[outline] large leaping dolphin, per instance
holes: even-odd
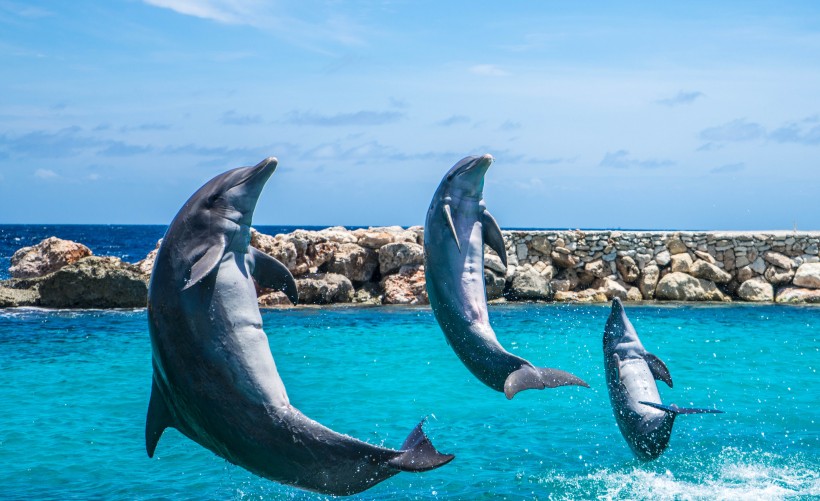
[[[619,299],[615,297],[606,325],[603,340],[605,375],[611,403],[619,429],[632,450],[639,459],[646,461],[653,460],[660,456],[668,445],[675,417],[679,414],[718,413],[723,412],[715,409],[685,408],[662,404],[655,380],[661,380],[671,388],[673,384],[671,376],[664,362],[656,356],[646,351],[627,316]]]
[[[491,388],[504,393],[509,400],[521,390],[550,388],[566,385],[588,386],[582,379],[561,370],[536,367],[526,360],[508,352],[500,345],[489,322],[484,279],[484,244],[489,245],[499,256],[506,266],[507,256],[501,231],[493,216],[487,211],[483,198],[484,176],[494,157],[487,155],[466,157],[453,166],[443,179],[434,195],[426,217],[424,233],[425,274],[427,291],[434,314],[450,345],[464,364],[478,379]]]
[[[258,308],[254,280],[262,287],[283,290],[294,304],[298,298],[295,282],[288,269],[275,259],[250,247],[250,225],[259,194],[278,163],[271,157],[252,167],[235,169],[215,177],[195,193],[180,210],[167,231],[157,255],[149,287],[148,315],[152,345],[153,381],[145,432],[147,455],[152,456],[164,428],[172,427],[218,455],[260,476],[283,483],[326,494],[345,495],[360,492],[402,471],[425,471],[448,463],[454,456],[437,453],[418,424],[399,451],[379,447],[339,434],[306,417],[291,405],[273,359]]]

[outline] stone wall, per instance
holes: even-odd
[[[653,232],[576,230],[572,231],[503,231],[509,261],[506,268],[492,250],[485,246],[485,279],[489,300],[531,300],[585,302],[606,302],[617,296],[626,301],[656,300],[697,301],[741,301],[795,303],[820,303],[820,232]],[[423,262],[423,228],[394,226],[352,230],[337,226],[318,231],[301,230],[273,236],[252,231],[252,245],[281,261],[295,275],[301,304],[357,303],[376,304],[427,304]],[[115,259],[90,256],[69,259],[76,248],[85,248],[75,243],[48,238],[36,246],[22,249],[12,258],[12,280],[0,281],[0,308],[19,306],[77,307],[132,307],[145,305],[146,287],[153,265],[156,249],[134,266]],[[291,304],[281,292],[261,289],[258,294],[261,307]],[[122,290],[133,290],[127,304],[109,300],[122,297]],[[97,297],[91,290],[111,292]],[[67,295],[65,291],[87,291]]]

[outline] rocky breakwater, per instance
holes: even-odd
[[[656,232],[576,231],[503,231],[508,257],[508,267],[487,246],[484,273],[489,300],[534,300],[568,302],[606,302],[617,296],[626,301],[739,301],[793,303],[820,303],[820,232]],[[357,303],[362,304],[428,304],[423,267],[423,228],[394,226],[352,230],[337,226],[317,231],[300,230],[273,236],[252,231],[252,245],[284,263],[296,278],[301,304]],[[12,259],[12,279],[0,283],[0,307],[21,306],[72,307],[141,307],[146,304],[147,288],[156,249],[134,266],[114,258],[95,257],[83,245],[52,238],[17,252]],[[281,292],[259,289],[259,304],[263,307],[291,304]]]
[[[505,295],[528,299],[583,302],[599,302],[618,297],[623,300],[728,301],[777,302],[781,303],[820,302],[820,258],[818,254],[820,232],[647,232],[625,231],[508,231],[504,233],[508,256]]]
[[[9,307],[32,306],[55,308],[124,308],[145,307],[147,300],[147,277],[136,266],[122,261],[118,258],[93,256],[90,250],[82,244],[51,237],[34,246],[20,249],[11,257],[10,280],[0,281],[0,308]]]

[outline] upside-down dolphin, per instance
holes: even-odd
[[[268,158],[255,166],[227,171],[208,182],[187,201],[170,225],[158,252],[149,287],[148,315],[152,345],[153,379],[145,432],[147,455],[152,456],[164,428],[172,427],[219,456],[262,477],[325,494],[346,495],[360,492],[402,471],[427,471],[449,462],[454,456],[437,453],[418,424],[399,451],[378,447],[333,431],[305,416],[291,405],[274,363],[257,303],[254,279],[262,287],[282,290],[295,304],[298,298],[295,281],[285,265],[250,246],[250,225],[259,194],[276,167],[276,158]]]
[[[484,175],[493,161],[493,156],[486,154],[462,159],[452,167],[443,179],[434,195],[427,213],[424,234],[425,279],[430,303],[436,318],[449,344],[467,368],[484,384],[505,394],[509,400],[521,390],[551,388],[566,385],[588,386],[584,381],[562,370],[536,367],[526,360],[508,352],[501,346],[489,322],[484,279],[484,244],[489,245],[499,256],[506,267],[507,256],[500,228],[486,207],[483,198]]]
[[[606,325],[603,340],[605,375],[611,403],[619,429],[632,450],[639,459],[646,461],[653,460],[660,456],[668,445],[675,417],[679,414],[723,413],[717,409],[686,408],[662,404],[655,380],[661,380],[671,388],[673,384],[671,376],[665,364],[656,356],[646,351],[627,316],[619,299],[615,297]]]

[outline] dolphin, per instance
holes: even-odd
[[[621,433],[636,456],[643,461],[650,461],[660,456],[668,445],[674,421],[678,414],[723,413],[717,409],[687,408],[662,404],[655,380],[664,381],[670,388],[674,385],[669,371],[662,360],[644,348],[635,330],[627,317],[620,299],[615,298],[605,328],[603,344],[606,382],[614,415]]]
[[[481,382],[511,399],[521,390],[551,388],[566,385],[589,386],[584,381],[569,373],[555,369],[536,367],[526,360],[510,353],[501,346],[489,322],[484,277],[484,244],[489,245],[499,256],[506,267],[507,256],[500,228],[486,207],[483,198],[484,175],[494,160],[490,154],[466,157],[455,164],[444,177],[434,195],[426,216],[424,231],[424,250],[426,287],[433,312],[448,342],[462,362]]]
[[[402,471],[418,472],[436,468],[452,460],[454,456],[438,453],[422,431],[423,421],[413,430],[399,451],[375,446],[333,431],[305,416],[291,404],[273,359],[257,303],[254,281],[263,287],[282,290],[294,304],[299,299],[294,278],[283,264],[250,246],[250,225],[258,197],[278,162],[270,157],[253,167],[239,168],[221,174],[204,185],[184,205],[170,225],[158,252],[149,285],[148,314],[152,349],[153,379],[145,429],[146,451],[151,458],[164,429],[172,427],[219,456],[262,477],[323,494],[344,495],[358,493]]]

